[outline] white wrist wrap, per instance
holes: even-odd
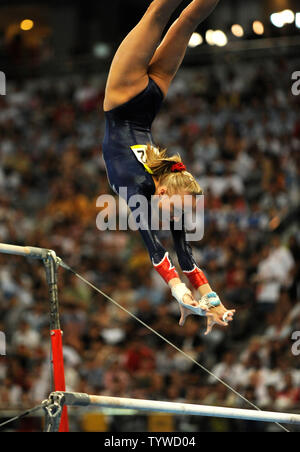
[[[180,283],[173,287],[172,287],[171,291],[174,298],[179,302],[183,302],[183,297],[188,294],[192,296],[192,294],[191,292],[184,283]]]
[[[225,312],[222,318],[222,320],[226,323],[228,323],[227,317],[228,319],[229,312],[227,312],[229,311]]]
[[[219,306],[221,304],[220,300],[218,296],[215,292],[211,292],[207,294],[202,296],[200,300],[200,306],[210,308],[208,309]]]

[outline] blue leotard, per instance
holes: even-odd
[[[114,191],[118,194],[121,187],[127,187],[128,200],[132,195],[141,194],[150,199],[155,192],[155,185],[151,174],[147,171],[146,166],[138,160],[132,149],[133,146],[150,144],[154,146],[151,128],[153,122],[163,102],[163,93],[155,82],[150,77],[148,86],[139,94],[124,104],[105,113],[106,124],[105,135],[103,143],[103,155],[106,166],[109,182]],[[183,271],[191,272],[196,266],[191,249],[185,238],[185,230],[175,230],[172,224],[171,229],[174,240],[175,249],[178,257],[179,264]],[[151,230],[150,202],[149,205],[149,213],[147,217],[148,227],[140,230],[153,264],[158,265],[164,258],[166,251],[158,239],[157,232]]]

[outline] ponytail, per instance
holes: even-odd
[[[147,158],[147,166],[151,171],[152,175],[158,180],[159,184],[167,186],[170,194],[176,194],[180,192],[185,192],[194,195],[199,195],[203,194],[202,189],[195,179],[186,169],[179,154],[169,157],[166,149],[161,149],[155,148],[148,144],[146,152]]]
[[[151,169],[152,173],[155,177],[159,178],[165,174],[171,173],[171,169],[174,164],[182,162],[180,155],[178,154],[171,157],[168,157],[166,149],[162,149],[154,148],[148,144],[147,149],[147,166]]]

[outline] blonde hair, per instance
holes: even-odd
[[[153,148],[149,143],[146,151],[147,159],[147,166],[151,171],[152,175],[157,179],[160,185],[166,185],[170,194],[172,195],[180,192],[184,192],[193,195],[199,195],[203,194],[203,190],[192,175],[187,170],[179,172],[172,172],[171,169],[174,164],[183,162],[179,154],[169,157],[166,149]]]

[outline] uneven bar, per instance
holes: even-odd
[[[300,425],[300,414],[284,413],[231,408],[199,405],[193,404],[179,403],[158,401],[123,398],[90,395],[81,393],[72,393],[64,392],[64,403],[69,406],[95,406],[103,408],[109,408],[130,409],[140,411],[170,413],[181,415],[191,415],[206,416],[256,421],[269,422],[277,422],[289,424],[295,424]]]
[[[26,246],[26,247],[19,246],[0,243],[0,253],[4,254],[17,255],[27,257],[42,259],[46,258],[49,251],[50,250],[38,248]]]

